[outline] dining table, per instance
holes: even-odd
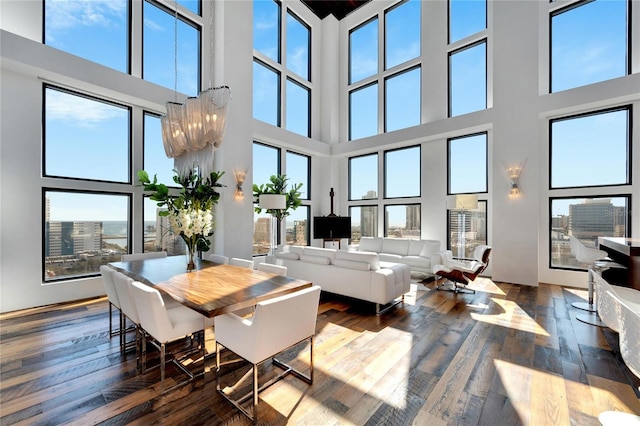
[[[210,318],[223,314],[254,306],[262,301],[281,296],[309,287],[313,284],[308,281],[231,265],[218,263],[198,258],[195,259],[195,270],[187,271],[187,257],[180,255],[160,258],[108,263],[110,267],[134,279],[157,289],[184,305]]]

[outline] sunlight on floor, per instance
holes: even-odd
[[[501,308],[502,313],[494,314],[471,313],[471,317],[475,320],[490,324],[502,326],[523,331],[529,332],[548,337],[549,333],[543,328],[523,310],[519,306],[516,302],[502,299],[492,298],[490,299]]]

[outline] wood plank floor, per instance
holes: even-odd
[[[433,284],[408,294],[404,304],[377,318],[371,305],[331,295],[323,295],[319,309],[315,347],[315,383],[310,386],[290,376],[261,393],[260,408],[261,424],[324,425],[597,425],[600,411],[615,410],[640,414],[640,381],[626,368],[619,355],[617,333],[578,322],[570,302],[586,299],[586,291],[545,285],[536,288],[499,283],[483,278],[473,284],[477,294],[456,294],[433,290]],[[209,360],[205,377],[161,396],[158,368],[143,375],[136,374],[134,354],[121,357],[117,338],[109,339],[106,298],[0,314],[0,425],[54,425],[61,424],[84,425],[91,424],[246,425],[251,423],[215,392],[215,373]],[[303,344],[286,352],[282,358],[302,368],[307,363],[309,347]],[[226,367],[221,378],[226,385],[247,372],[247,366]],[[182,378],[177,370],[169,368],[167,384]],[[214,350],[213,331],[207,332],[207,349]],[[275,368],[268,363],[260,370],[267,378]]]

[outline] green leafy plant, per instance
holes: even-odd
[[[181,236],[190,250],[208,251],[211,243],[207,237],[214,234],[214,224],[211,209],[219,202],[220,194],[216,189],[225,186],[218,182],[225,172],[211,172],[209,176],[203,177],[193,170],[183,176],[175,174],[173,178],[174,182],[182,188],[178,195],[174,195],[168,186],[157,181],[157,177],[155,174],[152,182],[147,171],[141,170],[137,174],[138,180],[146,193],[150,193],[150,199],[157,202],[157,207],[166,207],[167,211],[162,211],[158,214],[164,217],[168,216],[173,230]]]
[[[286,196],[286,205],[285,209],[280,209],[276,210],[266,209],[267,213],[275,216],[278,221],[280,221],[289,215],[291,210],[297,209],[302,203],[300,189],[302,187],[302,183],[292,184],[289,190],[287,190],[288,178],[284,175],[272,175],[270,178],[270,182],[261,185],[253,184],[253,195],[256,202],[262,194],[277,194]],[[260,208],[258,203],[256,204],[255,211],[257,213],[261,213],[264,209]]]

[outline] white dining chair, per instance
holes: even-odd
[[[126,262],[138,260],[150,259],[163,258],[167,257],[167,251],[157,251],[155,252],[147,252],[141,253],[125,254],[121,256],[121,261]]]
[[[113,279],[123,315],[123,319],[121,323],[121,329],[126,329],[127,318],[133,325],[133,329],[135,332],[135,338],[134,342],[126,343],[126,333],[121,333],[120,338],[121,353],[124,354],[131,347],[131,343],[134,343],[138,370],[142,369],[140,358],[139,348],[140,336],[144,331],[140,329],[140,323],[137,309],[130,290],[133,279],[116,270],[113,274]]]
[[[208,256],[208,260],[213,262],[215,263],[224,264],[228,264],[229,262],[229,257],[221,255],[215,254],[211,254]]]
[[[103,283],[107,295],[109,308],[109,338],[118,335],[118,336],[124,331],[121,327],[122,319],[122,313],[117,293],[113,279],[113,274],[115,271],[110,267],[106,265],[100,265],[100,271]],[[118,321],[118,328],[114,332],[112,323],[113,313],[113,306],[117,311],[119,320]]]
[[[230,259],[229,260],[229,265],[247,268],[249,269],[253,269],[254,267],[254,263],[252,260],[248,260],[239,258],[232,258]]]
[[[271,273],[278,275],[286,276],[288,270],[286,266],[284,266],[272,264],[261,262],[256,265],[256,269],[260,271]]]
[[[242,318],[232,313],[215,317],[216,345],[216,389],[221,395],[256,423],[259,392],[290,373],[311,385],[313,381],[313,346],[320,293],[320,286],[313,286],[286,295],[258,303],[252,317]],[[252,364],[253,380],[252,393],[244,397],[234,399],[221,388],[220,351],[223,346]],[[275,355],[293,346],[303,342],[310,339],[310,351],[309,374],[307,375],[276,359]],[[258,365],[273,357],[273,364],[285,370],[281,374],[260,387],[258,377]],[[251,410],[244,408],[241,403],[253,398]]]
[[[164,384],[165,380],[166,348],[167,344],[180,339],[189,338],[197,344],[197,349],[201,354],[203,368],[201,373],[194,373],[175,357],[169,361],[187,375],[188,379],[173,386],[166,391],[188,383],[198,376],[204,374],[204,358],[205,354],[204,329],[213,326],[213,319],[208,318],[189,308],[182,306],[167,308],[158,290],[134,280],[131,285],[131,290],[139,316],[141,326],[152,339],[151,343],[160,350],[161,392],[165,393]],[[146,368],[146,345],[147,341],[146,334],[141,334],[141,363],[143,367],[143,373]],[[188,358],[190,354],[186,353],[184,357]]]

